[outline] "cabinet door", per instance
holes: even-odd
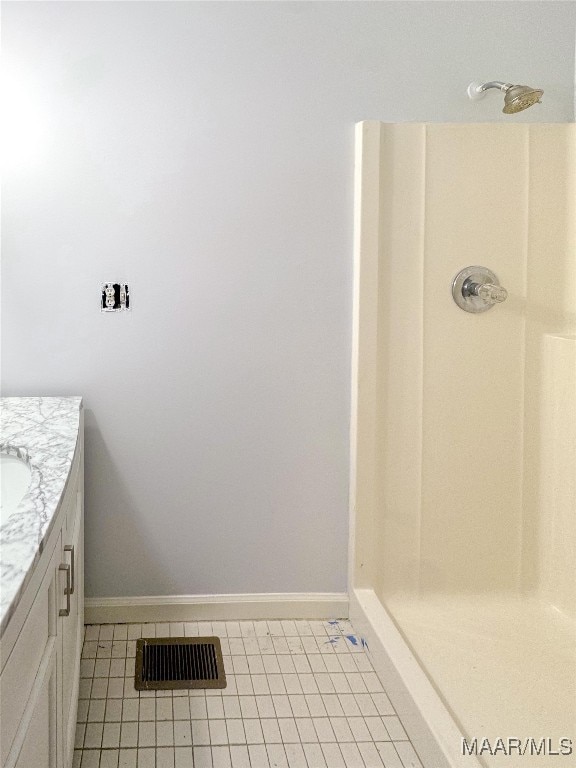
[[[70,581],[73,591],[70,597],[70,614],[61,617],[62,649],[62,716],[64,759],[64,765],[69,766],[72,760],[77,711],[79,673],[83,628],[83,529],[82,496],[76,489],[70,489],[74,495],[70,501],[77,507],[73,525],[69,526],[71,530],[63,533],[62,563],[70,566]],[[67,602],[65,596],[62,603],[62,609],[67,610]]]
[[[34,692],[34,704],[28,715],[29,719],[22,746],[14,768],[58,768],[57,757],[58,750],[57,743],[57,645],[56,638],[52,638],[51,643],[52,648],[49,656],[41,667],[39,677],[38,686]]]
[[[46,606],[48,613],[48,634],[43,650],[39,666],[23,712],[19,720],[18,728],[6,759],[1,768],[63,768],[63,758],[61,736],[61,713],[62,709],[61,694],[60,669],[61,662],[58,609],[61,577],[59,569],[61,554],[61,543],[59,538],[45,577],[42,583],[35,605]],[[14,690],[11,681],[7,680],[5,686],[10,690]],[[1,693],[5,697],[9,694],[5,688]]]

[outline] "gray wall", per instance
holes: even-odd
[[[21,108],[8,108],[15,145],[9,149],[4,189],[3,348],[4,394],[83,394],[87,411],[86,581],[90,596],[288,591],[338,591],[346,589],[353,194],[353,124],[364,119],[391,121],[486,121],[503,119],[499,93],[473,105],[464,94],[469,80],[499,78],[539,85],[546,90],[544,103],[510,121],[567,121],[573,119],[575,7],[571,3],[315,2],[296,3],[8,2],[3,4],[3,56]],[[129,280],[133,290],[133,313],[103,316],[97,308],[102,281]]]

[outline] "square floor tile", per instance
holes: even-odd
[[[357,768],[422,768],[422,764],[365,651],[348,621],[282,621],[202,622],[87,626],[82,653],[77,728],[73,768]],[[133,679],[136,641],[139,637],[220,636],[227,673],[226,689],[149,691],[136,691]]]

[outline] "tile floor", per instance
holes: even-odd
[[[347,621],[261,621],[247,622],[87,625],[82,655],[78,721],[73,768],[423,768],[420,761],[373,668],[361,640]],[[221,640],[228,686],[222,690],[136,692],[133,682],[136,637],[197,636],[217,635]]]

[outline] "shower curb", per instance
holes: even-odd
[[[424,766],[436,768],[482,768],[483,764],[475,756],[462,754],[462,732],[383,605],[372,589],[354,589],[350,596],[350,618],[357,632],[364,637],[374,667]]]

